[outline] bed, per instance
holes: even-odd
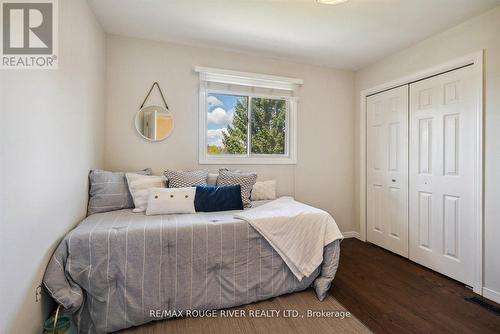
[[[235,217],[240,211],[150,216],[127,209],[90,215],[66,235],[51,258],[44,277],[44,283],[52,297],[68,311],[73,313],[76,325],[81,333],[105,333],[178,315],[187,310],[211,310],[237,306],[312,287],[320,300],[325,298],[338,267],[341,237],[323,247],[322,262],[310,275],[299,280],[268,241],[247,221]]]

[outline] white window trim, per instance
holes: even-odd
[[[244,165],[245,164],[259,164],[263,165],[274,164],[297,164],[297,108],[298,98],[294,96],[287,96],[256,94],[231,90],[209,89],[206,82],[213,82],[263,88],[284,90],[293,92],[304,82],[300,79],[281,77],[261,74],[224,70],[202,67],[195,67],[195,71],[200,73],[199,100],[199,164],[215,164],[219,165],[234,164]],[[207,109],[206,101],[209,93],[214,93],[236,95],[240,95],[252,97],[284,99],[287,101],[287,129],[285,145],[286,145],[286,154],[278,156],[274,155],[209,155],[207,152]]]

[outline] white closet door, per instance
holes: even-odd
[[[475,224],[474,205],[475,181],[475,150],[478,120],[477,113],[478,92],[471,67],[466,67],[410,84],[410,224],[410,259],[418,263],[442,273],[466,284],[473,285],[474,270]]]
[[[408,86],[407,85],[367,97],[367,240],[373,243],[403,256],[408,257]]]

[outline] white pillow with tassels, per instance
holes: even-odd
[[[164,176],[154,176],[142,175],[134,173],[126,173],[127,182],[128,184],[129,190],[132,196],[135,208],[134,207],[133,212],[143,212],[146,210],[149,192],[149,188],[154,188],[165,187],[166,177]]]

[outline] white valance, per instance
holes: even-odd
[[[244,86],[261,88],[282,90],[283,91],[295,91],[299,86],[303,84],[303,80],[301,79],[285,77],[255,73],[234,71],[230,70],[195,66],[195,72],[199,72],[201,81],[225,84],[230,85]]]

